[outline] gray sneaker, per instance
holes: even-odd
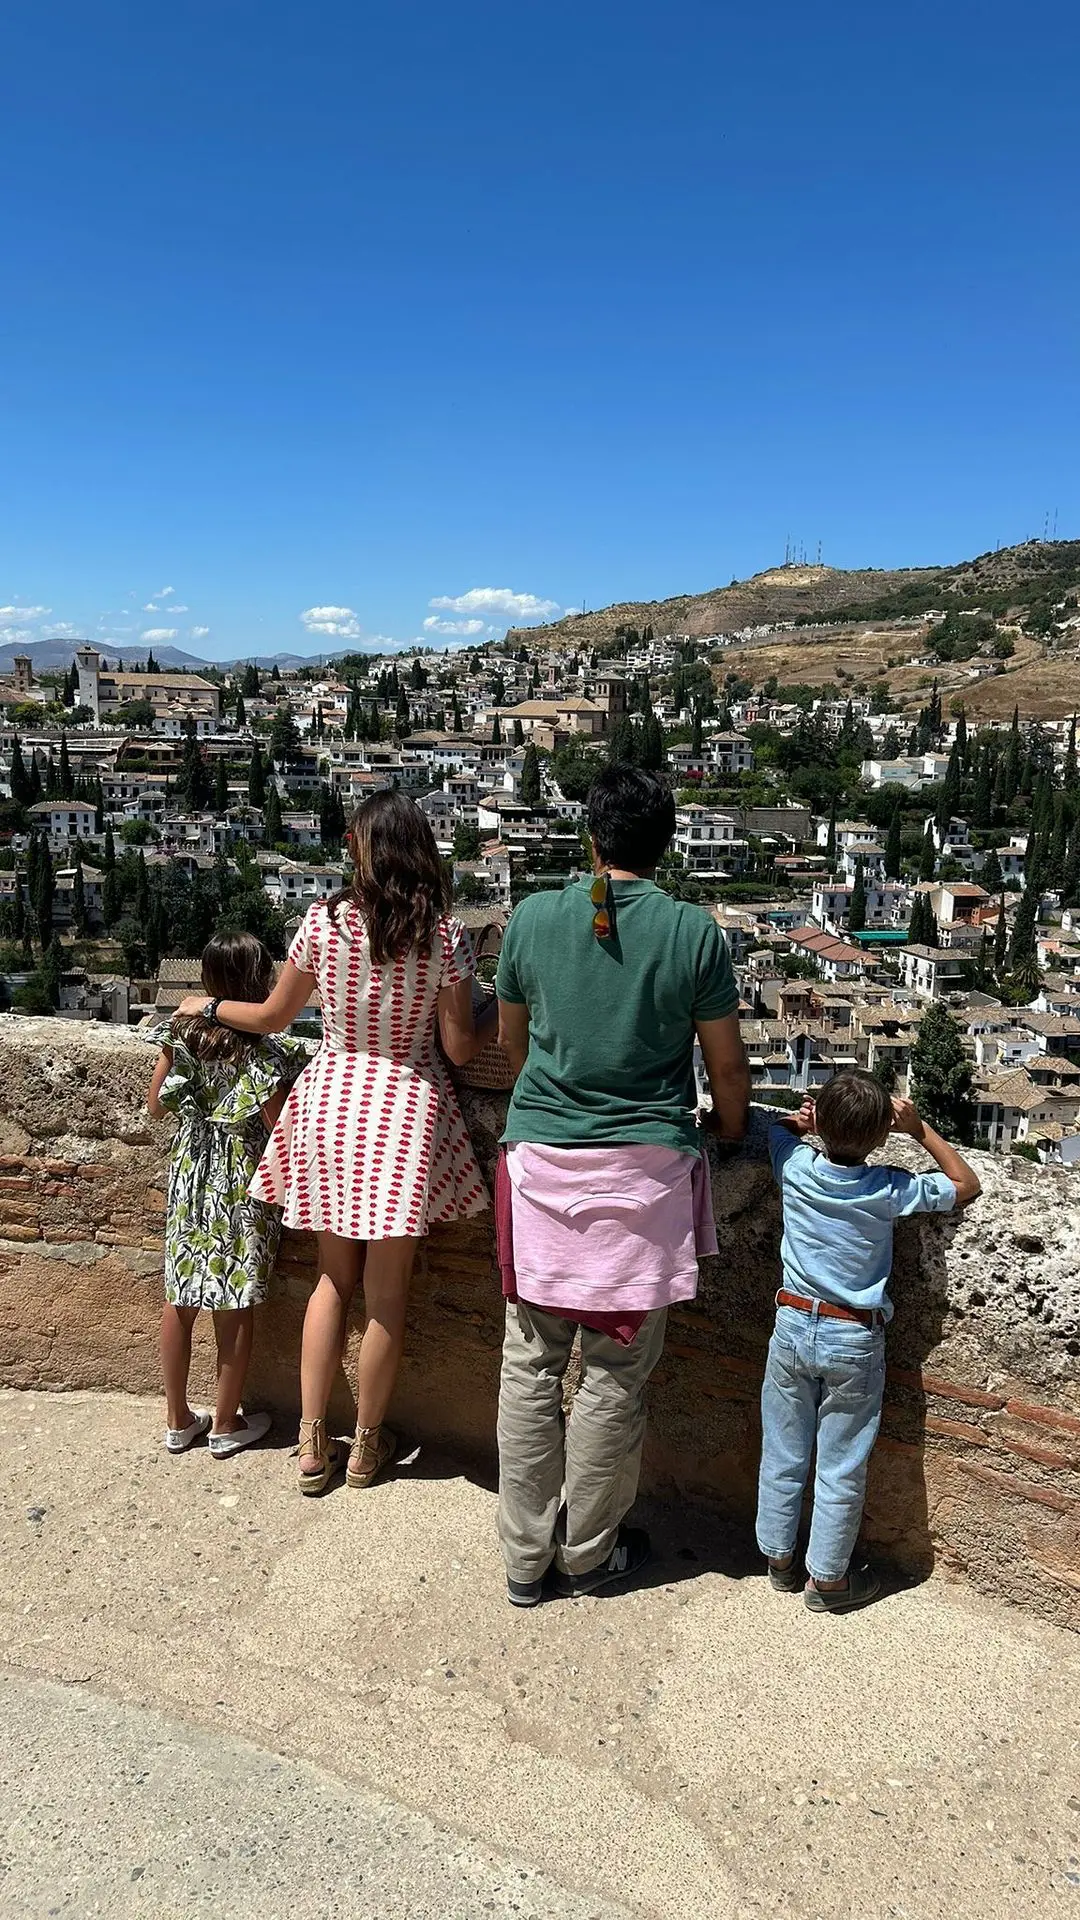
[[[557,1571],[554,1586],[555,1594],[562,1599],[589,1594],[611,1582],[628,1578],[638,1572],[651,1558],[651,1544],[648,1533],[641,1529],[621,1525],[615,1545],[607,1559],[596,1568],[578,1576]]]
[[[868,1563],[849,1567],[846,1585],[842,1588],[822,1590],[811,1583],[807,1585],[804,1598],[808,1610],[821,1613],[837,1613],[856,1609],[872,1601],[880,1591],[880,1578]]]

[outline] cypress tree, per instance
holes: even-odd
[[[986,829],[991,825],[993,815],[990,758],[988,746],[984,746],[979,753],[975,781],[973,812],[973,823],[977,828]]]
[[[961,1029],[943,1004],[935,1000],[923,1014],[910,1057],[912,1096],[922,1115],[935,1130],[962,1144],[969,1142],[974,1130],[973,1070],[964,1050]]]
[[[933,881],[936,873],[936,858],[932,823],[928,821],[923,836],[918,869],[918,878],[922,881]]]
[[[368,717],[368,728],[367,737],[371,742],[376,743],[382,740],[382,729],[380,711],[377,702],[373,700],[370,705]]]
[[[52,858],[47,841],[43,840],[39,843],[35,887],[34,906],[39,943],[43,954],[53,937],[54,876]]]
[[[494,746],[501,746],[502,740],[500,717],[498,713],[496,713],[493,720],[491,743]]]
[[[894,805],[890,818],[885,851],[885,873],[887,878],[896,879],[900,877],[902,866],[901,804],[898,797]]]
[[[1037,882],[1036,875],[1029,875],[1016,912],[1009,952],[1010,969],[1015,972],[1036,958],[1037,915],[1041,889]]]
[[[248,777],[248,798],[251,805],[261,810],[265,806],[266,796],[266,770],[258,740],[254,740],[252,747]]]
[[[95,834],[100,834],[104,831],[105,823],[105,803],[103,785],[99,774],[94,783],[93,792],[93,801],[95,813],[95,821],[94,828]]]
[[[283,829],[281,805],[276,783],[272,783],[268,791],[264,811],[264,839],[267,846],[274,847],[283,840]]]
[[[136,891],[136,914],[141,925],[145,927],[148,921],[150,909],[150,898],[149,875],[144,851],[141,847],[138,852]]]
[[[225,757],[222,755],[217,758],[215,765],[215,779],[214,800],[215,812],[219,815],[226,814],[228,807],[227,763]]]
[[[539,757],[535,745],[530,742],[525,751],[521,779],[521,796],[523,803],[533,807],[541,801],[541,779]]]
[[[848,916],[848,930],[853,934],[863,930],[866,925],[866,914],[867,908],[865,878],[863,861],[859,859],[856,863]]]
[[[524,733],[523,724],[520,718],[515,718],[513,724],[513,745],[516,750],[524,746]]]
[[[87,926],[87,911],[84,879],[81,860],[76,858],[74,873],[72,900],[72,913],[74,926],[80,934],[85,933]]]
[[[31,793],[31,786],[19,739],[17,734],[13,741],[9,782],[12,798],[18,806],[25,807],[30,803]]]
[[[58,782],[60,797],[69,800],[74,796],[74,784],[71,766],[66,732],[62,731],[59,752]]]
[[[238,729],[246,727],[246,710],[242,693],[238,693],[236,698],[235,717],[235,723]]]
[[[1046,863],[1046,885],[1058,891],[1063,883],[1066,861],[1068,840],[1068,818],[1065,792],[1058,792],[1053,801],[1053,817]]]
[[[827,838],[825,850],[827,871],[831,875],[835,870],[837,846],[836,826],[837,822],[837,804],[834,797],[830,812]]]

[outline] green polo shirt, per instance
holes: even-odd
[[[613,881],[614,911],[612,937],[601,942],[593,933],[589,880],[525,898],[513,912],[502,945],[495,990],[502,1001],[527,1006],[530,1020],[529,1054],[512,1096],[504,1140],[557,1145],[607,1146],[653,1144],[694,1151],[698,1148],[693,1052],[696,1023],[737,1013],[738,997],[725,940],[712,916],[697,906],[673,900],[649,880]]]

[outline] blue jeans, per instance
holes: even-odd
[[[869,1458],[879,1430],[884,1384],[884,1330],[780,1306],[770,1343],[762,1392],[763,1439],[756,1532],[759,1548],[771,1559],[783,1559],[796,1549],[802,1499],[816,1442],[817,1451],[811,1528],[806,1564],[814,1580],[840,1581],[846,1574],[860,1528]]]

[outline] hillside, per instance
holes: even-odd
[[[922,568],[841,570],[823,566],[785,565],[698,595],[682,595],[656,601],[619,603],[596,611],[570,616],[546,626],[514,631],[507,638],[515,642],[583,648],[612,641],[621,626],[640,630],[650,624],[656,634],[677,633],[698,637],[789,621],[849,623],[860,620],[893,620],[920,615],[932,608],[980,609],[1001,616],[1052,602],[1080,584],[1080,541],[1033,542],[988,553],[956,564]]]

